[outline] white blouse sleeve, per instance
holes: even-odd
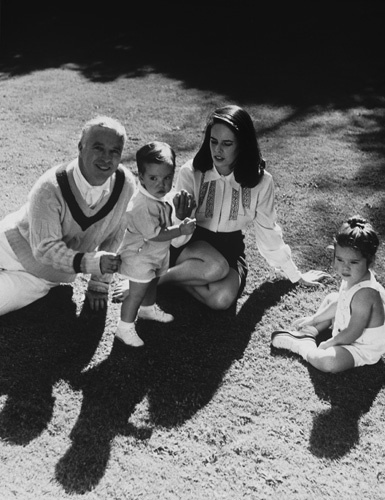
[[[261,189],[256,207],[256,213],[254,221],[255,233],[257,247],[260,253],[271,266],[283,271],[291,282],[297,282],[302,275],[292,260],[290,247],[283,240],[282,230],[276,221],[274,183],[270,174],[266,173],[261,181]]]

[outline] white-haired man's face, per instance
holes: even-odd
[[[90,129],[79,144],[79,164],[81,172],[89,184],[95,186],[104,184],[109,177],[115,173],[120,163],[123,150],[123,139],[117,135],[116,131],[100,126],[95,126]]]

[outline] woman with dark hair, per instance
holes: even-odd
[[[245,257],[245,248],[243,230],[253,221],[258,250],[271,266],[280,268],[291,281],[310,286],[319,285],[318,281],[327,274],[313,270],[302,275],[292,260],[290,247],[284,243],[281,228],[277,225],[274,201],[274,185],[272,177],[265,169],[265,162],[262,157],[252,119],[246,110],[236,105],[228,105],[215,110],[208,118],[202,144],[194,158],[181,167],[176,184],[177,191],[184,190],[194,196],[196,204],[195,211],[197,227],[188,243],[179,248],[171,247],[171,263],[169,271],[160,279],[159,284],[173,284],[183,287],[197,299],[214,309],[228,309],[241,293],[245,285],[248,267]]]
[[[229,105],[217,109],[209,116],[201,146],[194,158],[180,168],[175,190],[189,193],[179,197],[180,202],[176,209],[179,218],[195,216],[197,225],[195,231],[186,245],[176,248],[172,243],[170,267],[167,273],[160,278],[159,284],[174,284],[187,290],[191,295],[211,308],[220,310],[229,308],[241,293],[245,285],[248,268],[245,258],[245,248],[243,232],[250,223],[254,224],[256,241],[258,250],[271,266],[281,269],[290,280],[311,286],[320,285],[317,281],[327,274],[316,270],[301,274],[292,260],[290,247],[284,243],[281,228],[277,225],[274,201],[274,186],[272,176],[266,171],[251,117],[242,107]],[[188,196],[195,197],[194,215],[188,210],[182,210],[189,202]],[[126,292],[119,286],[114,295],[120,300]]]

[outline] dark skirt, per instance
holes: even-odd
[[[170,251],[170,267],[175,266],[177,259],[185,248],[195,241],[204,241],[208,243],[224,256],[230,267],[236,271],[240,278],[240,285],[239,294],[241,294],[245,286],[248,270],[248,265],[245,256],[245,251],[244,236],[242,231],[228,232],[214,232],[201,227],[197,226],[191,238],[187,244],[175,249],[171,244]]]

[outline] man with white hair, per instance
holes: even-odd
[[[120,259],[115,253],[122,239],[125,230],[124,217],[128,203],[135,189],[135,180],[131,172],[120,163],[127,135],[124,127],[118,120],[105,116],[99,116],[86,123],[82,130],[78,148],[78,157],[67,163],[51,168],[40,177],[30,191],[27,202],[16,212],[8,215],[0,223],[0,315],[19,309],[46,295],[53,286],[74,281],[78,273],[91,274],[86,295],[91,308],[96,311],[105,308],[107,304],[109,283],[113,273],[118,270]]]

